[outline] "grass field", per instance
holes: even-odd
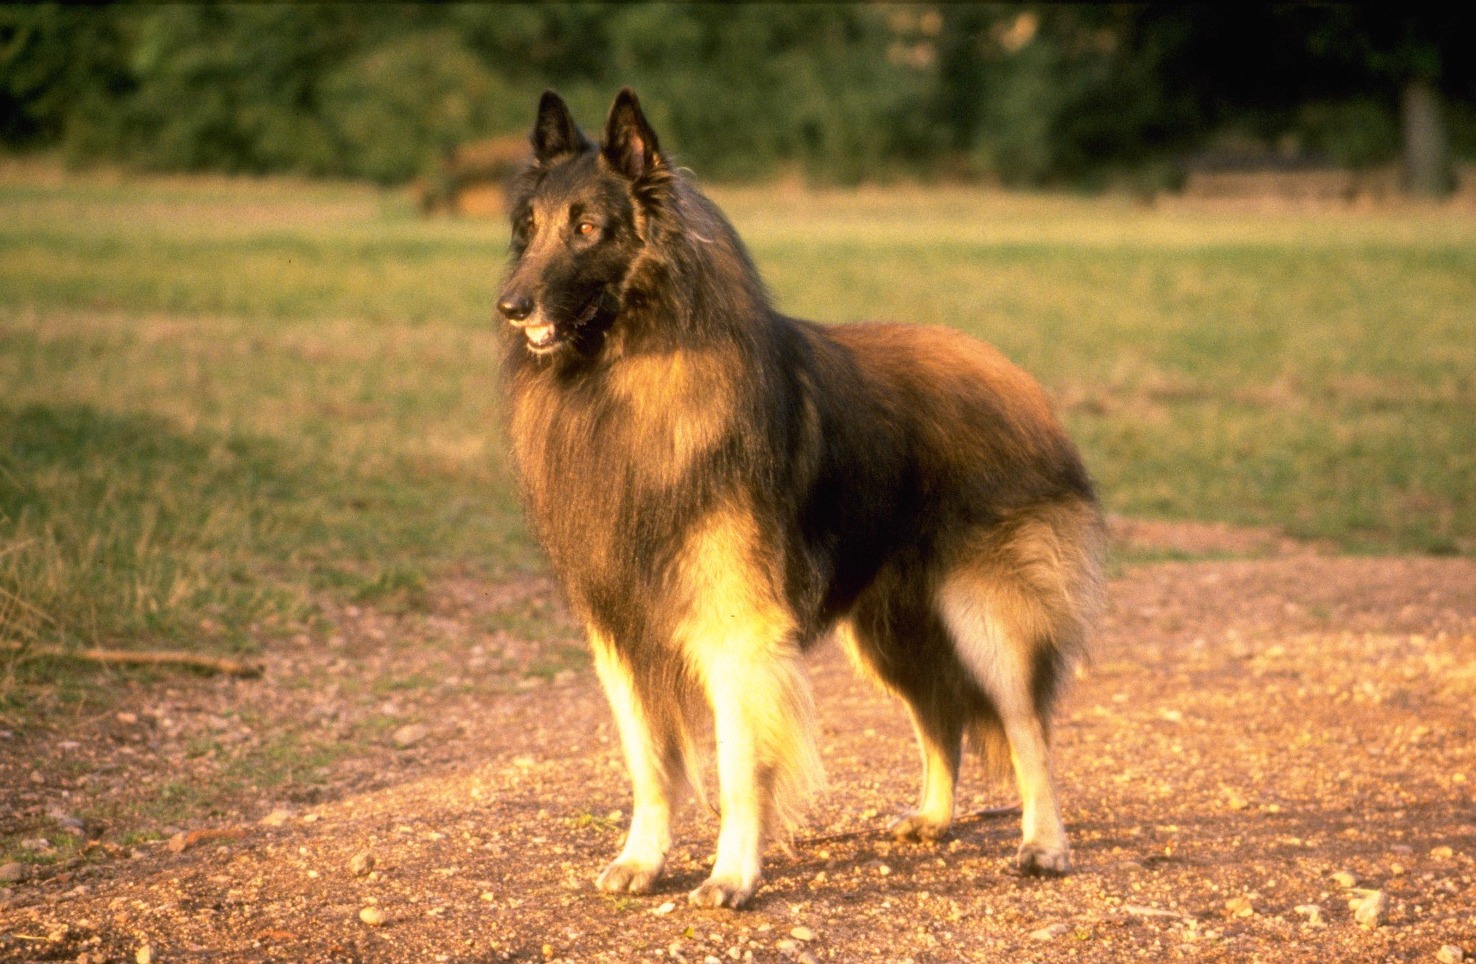
[[[407,606],[446,572],[491,576],[541,565],[521,523],[498,428],[496,340],[490,315],[507,243],[502,223],[415,219],[406,200],[361,187],[290,182],[64,176],[42,167],[0,168],[0,640],[180,646],[227,652],[310,627],[322,593]],[[787,312],[829,321],[876,317],[951,324],[991,340],[1040,377],[1059,401],[1114,513],[1273,526],[1360,552],[1476,553],[1476,220],[1468,210],[1264,212],[911,189],[811,195],[780,188],[717,191]]]

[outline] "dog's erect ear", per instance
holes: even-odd
[[[633,180],[637,180],[664,163],[655,133],[644,116],[635,93],[630,88],[624,88],[618,94],[612,106],[607,120],[602,147],[603,156],[612,169]]]
[[[540,101],[537,119],[530,137],[536,160],[540,163],[546,163],[565,154],[575,153],[593,146],[578,128],[565,101],[554,90],[545,90]]]

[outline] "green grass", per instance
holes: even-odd
[[[501,223],[415,220],[403,198],[353,186],[223,179],[70,177],[14,165],[0,169],[0,639],[244,649],[308,621],[319,593],[414,610],[444,572],[500,573],[540,565],[519,514],[499,432],[496,344],[490,315],[507,244]],[[1137,208],[1124,202],[913,190],[812,195],[768,189],[718,192],[786,311],[823,320],[890,318],[951,324],[991,340],[1043,380],[1059,400],[1115,513],[1273,525],[1365,552],[1476,552],[1476,219],[1467,211],[1414,208],[1383,212],[1279,213]]]
[[[400,608],[422,607],[427,580],[450,568],[491,574],[538,564],[523,530],[498,439],[496,346],[486,316],[506,244],[491,225],[421,224],[370,190],[273,182],[60,180],[12,172],[0,186],[0,639],[241,649],[304,623],[319,592]]]

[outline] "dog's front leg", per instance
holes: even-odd
[[[763,764],[748,713],[734,687],[723,685],[713,694],[715,735],[720,792],[721,823],[714,866],[710,877],[689,895],[691,904],[706,907],[739,907],[751,897],[761,877],[767,802],[772,774]]]
[[[688,896],[693,905],[704,907],[741,907],[753,894],[761,878],[763,849],[770,833],[794,816],[795,809],[819,771],[813,745],[810,692],[796,652],[786,644],[759,647],[757,652],[729,652],[707,662],[704,673],[713,709],[720,791],[721,821],[715,861],[710,877]]]
[[[662,873],[671,843],[670,823],[675,786],[682,767],[679,743],[673,734],[663,735],[646,711],[627,664],[611,644],[596,634],[592,634],[595,667],[615,716],[634,795],[631,825],[621,854],[597,877],[597,886],[603,891],[642,893],[650,891]]]

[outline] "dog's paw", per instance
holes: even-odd
[[[1015,861],[1020,874],[1031,876],[1061,876],[1070,872],[1070,850],[1065,845],[1051,849],[1038,844],[1026,842],[1020,848]]]
[[[713,876],[689,893],[689,903],[693,906],[703,908],[739,908],[747,902],[755,891],[757,884],[757,879],[745,885],[737,881]]]
[[[915,811],[903,814],[889,828],[890,835],[900,841],[925,842],[935,842],[946,836],[950,828],[950,822],[933,819]]]
[[[616,860],[608,865],[596,880],[596,886],[602,891],[613,893],[649,893],[662,873],[662,865],[651,865]]]

